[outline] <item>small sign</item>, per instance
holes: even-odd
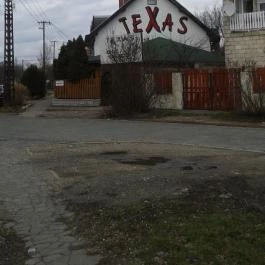
[[[57,80],[55,85],[57,86],[55,87],[59,87],[64,86],[64,80]]]
[[[4,92],[4,85],[0,84],[0,94],[3,94]]]

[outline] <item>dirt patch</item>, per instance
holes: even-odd
[[[100,264],[113,265],[119,264],[123,265],[188,264],[251,264],[264,265],[265,219],[265,154],[259,154],[202,148],[166,145],[126,144],[81,144],[65,144],[32,149],[32,162],[55,172],[48,181],[56,193],[65,203],[68,209],[75,213],[74,218],[66,221],[74,234],[86,239],[93,249],[105,257]]]

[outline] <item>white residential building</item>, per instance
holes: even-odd
[[[86,40],[90,47],[93,56],[100,56],[102,65],[110,63],[106,51],[106,43],[108,37],[117,36],[122,36],[129,34],[141,35],[142,40],[150,39],[162,38],[170,40],[174,42],[185,44],[194,47],[210,52],[215,44],[219,42],[219,36],[214,32],[203,24],[201,21],[175,0],[119,0],[119,9],[112,15],[108,17],[94,17],[92,22],[90,34],[86,36]]]
[[[223,0],[224,6],[224,26],[225,48],[226,65],[230,67],[236,66],[253,65],[260,67],[265,67],[265,0]]]

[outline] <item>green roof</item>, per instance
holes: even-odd
[[[224,56],[211,52],[206,51],[201,49],[177,42],[159,37],[155,39],[144,42],[144,61],[148,62],[149,61],[160,61],[183,64],[190,64],[201,63],[207,65],[213,65],[220,66],[225,64]]]

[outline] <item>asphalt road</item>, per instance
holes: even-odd
[[[177,145],[190,145],[253,151],[265,153],[265,129],[251,128],[223,127],[203,125],[174,124],[130,121],[75,119],[48,119],[2,114],[0,118],[0,148],[1,152],[0,163],[0,225],[3,218],[11,220],[7,225],[13,228],[26,243],[26,248],[33,252],[32,258],[27,261],[25,265],[95,265],[100,257],[87,255],[87,247],[80,239],[72,236],[62,220],[70,218],[71,214],[67,210],[62,202],[54,197],[51,188],[51,183],[56,183],[57,175],[53,174],[49,167],[43,168],[31,162],[34,155],[30,150],[35,147],[41,150],[46,146],[63,143],[114,142],[128,142],[167,143]],[[6,216],[2,215],[4,211]]]
[[[0,141],[24,141],[71,142],[124,141],[150,142],[202,146],[260,152],[265,152],[265,129],[261,128],[252,128],[232,127],[205,125],[179,124],[145,122],[131,121],[105,120],[73,119],[58,119],[30,118],[18,116],[6,115],[0,115]]]

